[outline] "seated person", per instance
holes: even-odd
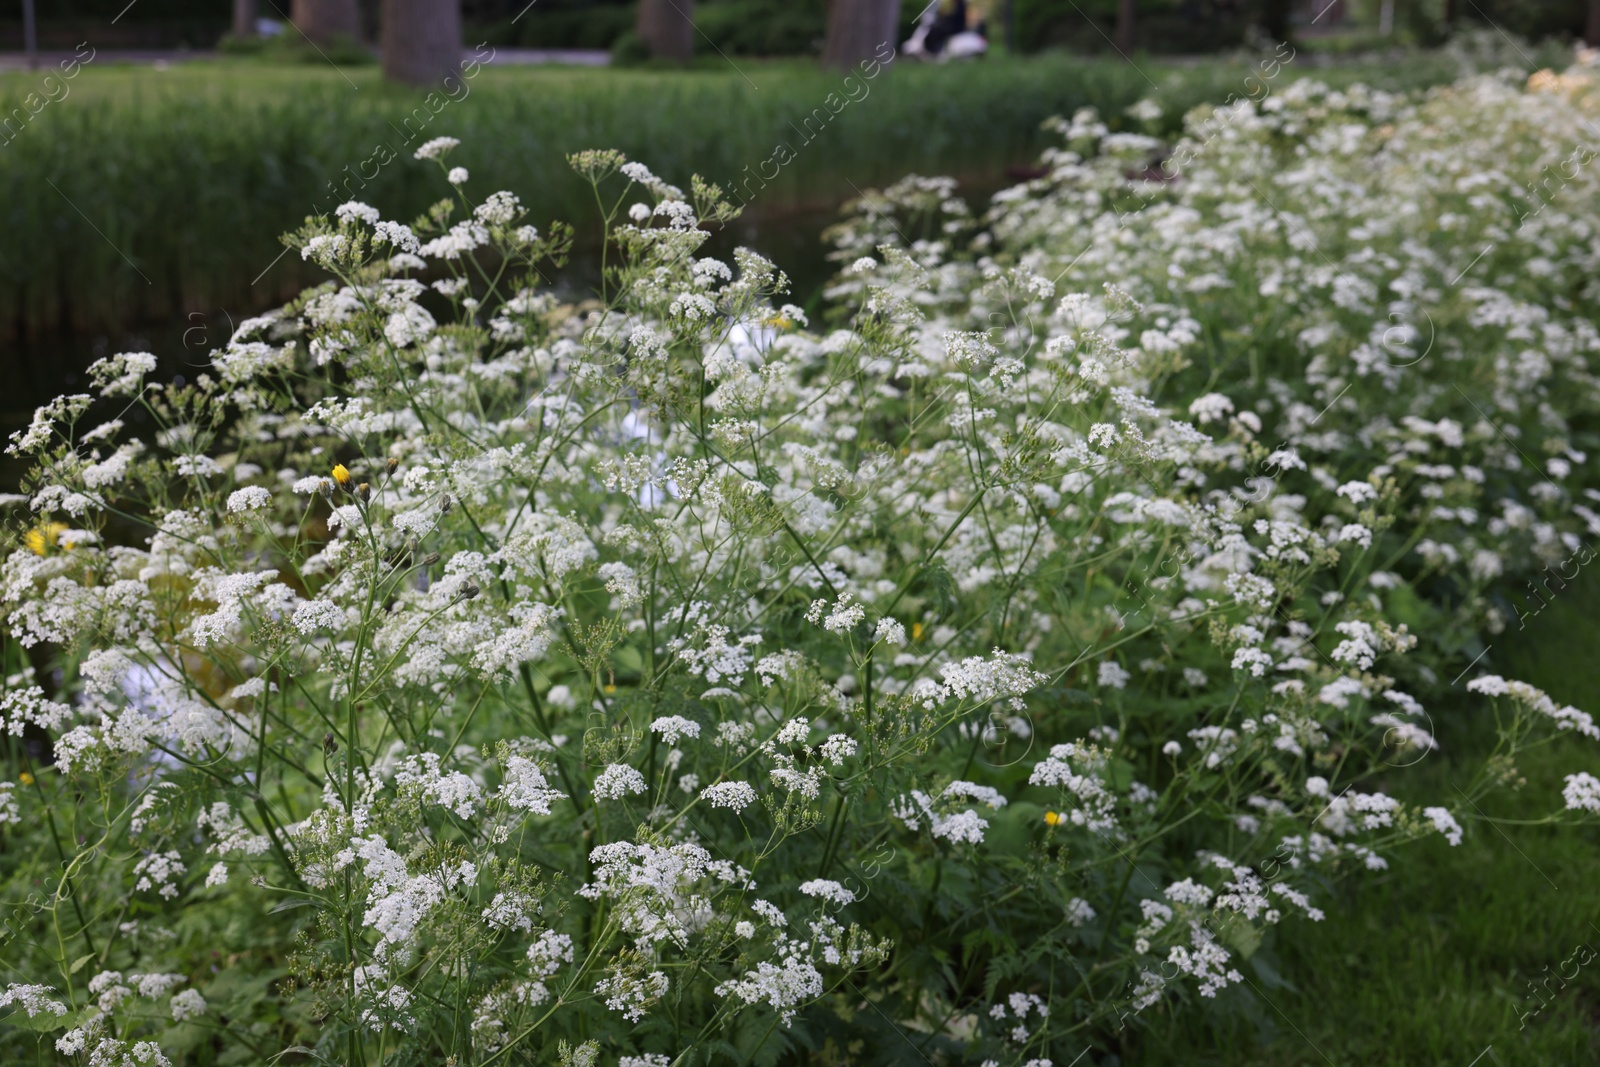
[[[995,0],[975,0],[970,7],[966,0],[940,0],[925,9],[913,34],[903,47],[906,53],[924,58],[961,58],[983,54],[987,49],[987,16]]]

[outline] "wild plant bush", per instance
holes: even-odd
[[[1,698],[11,771],[0,792],[7,922],[4,958],[15,1055],[106,1065],[193,1062],[688,1064],[738,1062],[1067,1064],[1160,1012],[1225,1009],[1271,978],[1257,947],[1322,921],[1332,881],[1404,864],[1402,843],[1433,834],[1457,844],[1529,745],[1600,735],[1590,716],[1471,662],[1513,617],[1506,580],[1581,564],[1599,525],[1586,468],[1596,397],[1595,181],[1584,165],[1537,211],[1523,187],[1587,128],[1592,75],[1580,70],[1522,85],[1497,77],[1412,99],[1301,84],[1213,123],[1196,113],[1166,172],[1148,169],[1156,143],[1077,114],[1042,177],[974,219],[944,179],[911,179],[864,202],[833,234],[842,261],[831,324],[808,324],[775,265],[745,250],[730,265],[695,253],[730,210],[718,189],[697,180],[687,194],[611,151],[571,159],[596,192],[608,254],[602,292],[575,303],[552,295],[570,233],[533,227],[515,194],[478,196],[450,138],[424,145],[455,191],[409,226],[353,201],[292,238],[333,280],[241,328],[194,380],[153,381],[154,357],[124,353],[95,365],[93,392],[48,404],[11,446],[38,464],[24,502],[33,530],[0,571],[15,658]],[[1497,741],[1468,789],[1416,806],[1389,792],[1437,744],[1428,708],[1470,716]],[[1549,804],[1554,819],[1600,811],[1600,781],[1580,773]]]

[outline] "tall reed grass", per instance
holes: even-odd
[[[615,145],[684,183],[692,169],[731,186],[788,141],[797,154],[749,203],[762,216],[835,203],[913,170],[993,179],[1040,148],[1040,121],[1089,105],[1112,117],[1143,96],[1161,96],[1173,122],[1194,102],[1224,97],[1249,67],[1224,60],[1180,67],[1056,56],[932,68],[895,64],[803,147],[794,127],[842,88],[842,76],[803,62],[740,60],[680,71],[485,67],[436,114],[429,114],[421,92],[384,85],[374,69],[271,65],[251,60],[201,61],[161,70],[112,64],[103,54],[0,150],[0,337],[98,330],[197,311],[247,313],[287,296],[310,279],[296,256],[284,255],[277,236],[348,198],[329,183],[358,172],[381,144],[405,153],[430,136],[462,137],[474,187],[533,189],[538,221],[589,217],[589,189],[564,166],[567,152],[598,145]],[[419,169],[390,163],[352,191],[361,198],[420,213],[432,200]],[[1342,70],[1336,76],[1415,85],[1449,78],[1455,66],[1437,59],[1396,68]],[[39,87],[40,74],[0,76],[0,114],[8,114]]]

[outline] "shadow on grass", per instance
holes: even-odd
[[[1591,828],[1495,825],[1461,816],[1472,809],[1456,791],[1476,763],[1462,755],[1452,758],[1448,750],[1397,775],[1385,786],[1403,800],[1451,806],[1468,830],[1459,848],[1436,837],[1389,854],[1390,870],[1352,876],[1321,902],[1330,919],[1319,925],[1286,922],[1242,969],[1256,988],[1236,987],[1221,1011],[1155,1016],[1124,1050],[1126,1067],[1215,1064],[1231,1067],[1327,1067],[1573,1065],[1600,1062],[1600,957],[1563,981],[1556,975],[1583,942],[1600,951],[1600,839]],[[1588,574],[1519,633],[1501,635],[1484,670],[1537,684],[1558,701],[1600,713],[1600,677],[1592,668],[1600,643],[1600,581]],[[1487,813],[1503,819],[1533,819],[1560,807],[1564,775],[1600,766],[1600,744],[1565,733],[1518,763],[1522,787],[1489,799]],[[1465,693],[1451,705],[1432,710],[1444,738],[1463,733],[1461,720],[1481,716],[1482,699]]]

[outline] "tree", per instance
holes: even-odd
[[[380,19],[382,61],[384,76],[391,80],[417,85],[441,82],[447,75],[459,70],[462,59],[462,38],[460,0],[383,0]]]
[[[292,0],[290,20],[299,32],[315,44],[324,44],[339,36],[359,41],[361,34],[360,8],[358,0]]]
[[[1589,0],[1588,11],[1585,33],[1585,44],[1591,48],[1600,47],[1600,0]]]
[[[1264,0],[1261,10],[1261,21],[1263,30],[1271,40],[1278,42],[1288,41],[1290,8],[1289,0]]]
[[[256,29],[257,9],[255,0],[234,0],[233,7],[233,15],[232,36],[239,38],[251,38],[256,36]]]
[[[694,49],[693,0],[640,0],[637,21],[637,32],[647,46],[652,56],[681,61],[692,59]]]
[[[860,61],[870,58],[885,59],[884,47],[897,48],[898,42],[900,0],[830,0],[826,38],[822,59],[825,64],[848,69]]]
[[[1136,0],[1118,0],[1117,17],[1115,32],[1115,43],[1118,50],[1126,56],[1134,49]]]

